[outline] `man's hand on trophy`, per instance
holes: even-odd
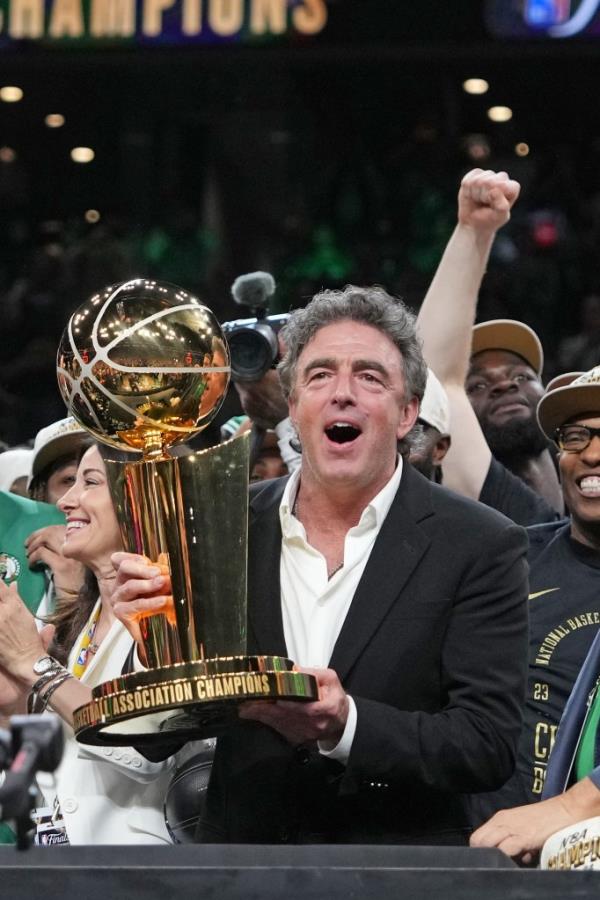
[[[274,702],[250,701],[241,704],[239,708],[239,718],[255,720],[269,726],[278,732],[293,745],[311,742],[318,742],[323,750],[331,750],[339,743],[344,732],[349,712],[349,700],[334,670],[328,669],[314,669],[298,667],[298,671],[313,675],[317,678],[320,700],[313,702],[305,703],[279,700]]]
[[[139,623],[141,619],[157,613],[169,614],[172,610],[173,604],[170,579],[167,566],[161,562],[156,564],[141,555],[122,552],[117,552],[111,557],[116,573],[115,589],[111,598],[114,615],[125,625],[140,647],[142,639]]]

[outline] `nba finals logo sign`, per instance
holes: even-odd
[[[99,42],[136,45],[214,43],[249,43],[282,37],[311,36],[323,31],[328,19],[327,0],[0,0],[0,44],[23,40],[34,40],[40,42],[91,46]]]
[[[488,0],[486,12],[487,23],[490,30],[496,36],[506,38],[540,38],[563,39],[581,35],[600,34],[600,0],[521,0],[515,3],[508,3],[503,0]]]

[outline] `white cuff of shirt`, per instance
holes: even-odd
[[[343,734],[337,745],[329,751],[322,749],[320,742],[318,746],[320,754],[326,757],[334,759],[345,765],[349,757],[357,725],[357,712],[355,704],[352,697],[348,696],[349,705],[348,716]]]

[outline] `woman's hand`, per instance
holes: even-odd
[[[3,727],[2,721],[14,715],[26,713],[28,689],[19,681],[4,669],[0,667],[0,727]],[[42,628],[40,635],[44,649],[47,651],[55,632],[55,626],[48,624]]]
[[[85,567],[79,562],[65,558],[62,553],[62,549],[65,539],[66,525],[50,525],[32,532],[25,543],[30,569],[36,565],[43,564],[51,570],[53,575],[56,594],[60,598],[75,597],[84,582]]]
[[[173,600],[171,594],[171,584],[167,565],[162,563],[154,564],[144,556],[122,552],[117,552],[110,557],[117,574],[114,591],[111,598],[114,615],[123,623],[143,651],[142,638],[139,623],[141,619],[159,613],[165,613],[168,617],[173,613]]]
[[[38,679],[33,670],[34,662],[47,651],[44,639],[49,632],[44,628],[43,633],[38,632],[35,620],[19,596],[16,583],[7,586],[0,578],[0,665],[8,674],[25,688],[30,686]]]
[[[7,672],[0,667],[0,723],[4,719],[16,714],[25,713],[26,705],[27,690],[14,678]]]

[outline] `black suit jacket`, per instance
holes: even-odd
[[[524,531],[496,512],[430,483],[405,463],[400,486],[378,536],[329,661],[357,705],[357,727],[347,766],[321,756],[316,747],[293,747],[269,727],[243,720],[219,739],[205,810],[199,828],[199,840],[241,842],[343,842],[462,843],[469,828],[461,793],[488,790],[500,786],[512,773],[521,723],[527,664],[527,598],[526,537]],[[286,479],[256,486],[250,502],[248,652],[286,655],[281,609],[279,576],[281,537],[278,510]]]

